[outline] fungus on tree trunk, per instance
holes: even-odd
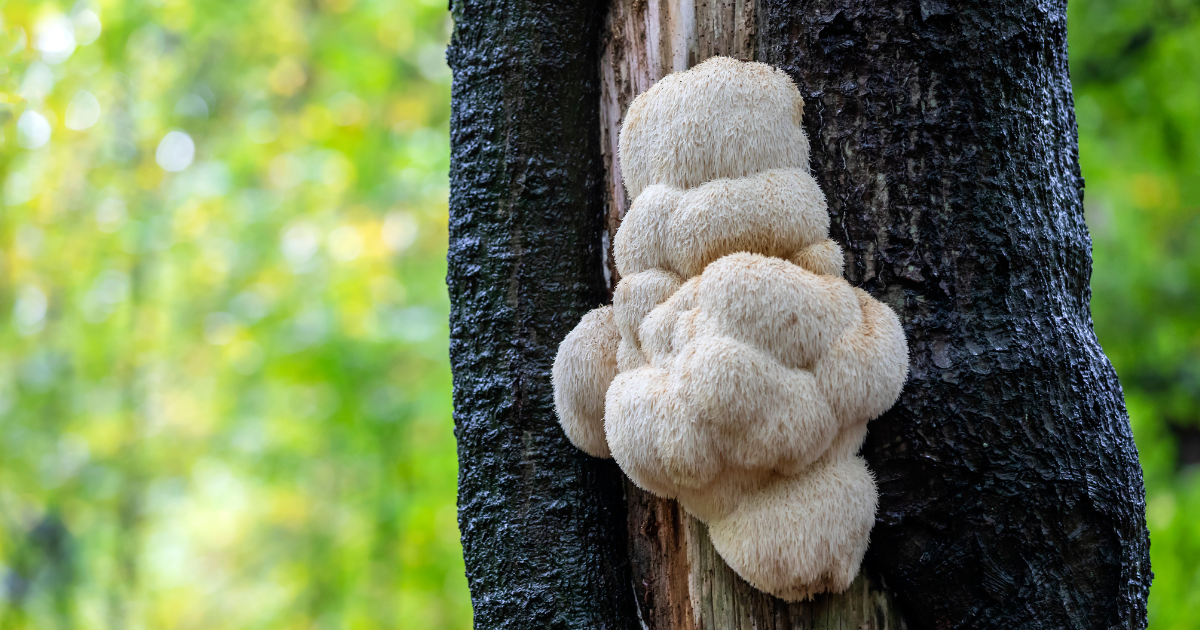
[[[1066,59],[1065,1],[998,0],[978,7],[933,1],[618,0],[532,3],[509,0],[454,0],[450,253],[451,349],[460,470],[460,524],[477,628],[722,628],[899,627],[898,606],[909,628],[1142,628],[1150,576],[1141,475],[1118,383],[1091,330],[1087,290],[1090,265]],[[622,491],[617,465],[581,454],[567,441],[554,415],[550,371],[557,346],[585,312],[605,302],[616,270],[603,254],[629,204],[620,188],[616,130],[628,104],[661,77],[719,54],[767,62],[788,72],[804,96],[814,178],[828,199],[832,238],[845,250],[845,279],[895,310],[903,323],[910,350],[910,376],[898,403],[873,425],[862,452],[877,479],[880,503],[863,574],[846,594],[788,606],[737,579],[710,547],[705,526],[630,484]]]
[[[788,601],[806,600],[821,592],[843,592],[856,577],[875,517],[876,489],[859,451],[869,422],[894,404],[907,373],[907,346],[895,313],[841,279],[841,250],[829,240],[825,198],[808,172],[808,144],[802,128],[803,101],[789,77],[766,65],[717,56],[687,71],[669,75],[635,100],[623,123],[620,148],[626,186],[635,201],[615,240],[616,265],[621,276],[612,305],[590,312],[561,345],[553,370],[557,411],[566,433],[579,448],[601,458],[610,454],[639,487],[679,503],[708,526],[713,544],[723,559],[750,584]]]

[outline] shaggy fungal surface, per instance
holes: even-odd
[[[843,592],[857,575],[874,520],[877,498],[874,480],[858,452],[870,421],[894,405],[908,372],[907,345],[897,317],[889,308],[842,280],[842,250],[828,238],[829,220],[824,195],[808,172],[808,142],[800,126],[804,102],[788,75],[769,66],[719,57],[666,77],[634,101],[626,115],[619,143],[624,182],[634,201],[615,238],[614,249],[620,280],[611,306],[590,311],[561,344],[552,372],[559,421],[575,446],[596,457],[612,457],[640,488],[675,500],[707,525],[715,548],[733,569],[755,587],[792,602],[824,591]]]

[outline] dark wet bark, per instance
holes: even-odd
[[[1150,573],[1141,474],[1118,383],[1092,332],[1089,308],[1090,243],[1082,217],[1082,189],[1066,57],[1065,4],[1004,0],[976,6],[930,1],[826,0],[790,4],[765,0],[758,5],[758,58],[788,70],[805,96],[814,173],[828,197],[834,237],[847,251],[847,278],[897,310],[909,336],[912,374],[897,407],[873,423],[864,452],[880,483],[880,511],[866,562],[892,592],[910,628],[1143,628]],[[601,3],[456,2],[456,30],[448,57],[454,72],[449,273],[456,429],[460,460],[460,523],[478,628],[636,628],[620,475],[614,465],[581,455],[565,440],[553,413],[549,371],[558,343],[586,311],[606,299],[602,252],[604,224],[598,78]]]
[[[543,3],[501,0],[453,2],[456,30],[447,56],[454,72],[451,129],[452,152],[448,283],[451,303],[451,357],[460,472],[459,519],[477,627],[523,629],[630,628],[635,619],[625,550],[622,475],[613,462],[593,459],[574,449],[554,417],[550,370],[558,344],[586,312],[606,300],[606,284],[602,274],[603,174],[599,144],[597,42],[602,6],[590,0]]]
[[[1073,105],[1067,65],[1066,1],[999,0],[980,5],[936,1],[828,0],[794,3],[766,0],[760,8],[760,58],[790,72],[806,99],[806,125],[813,147],[813,172],[829,199],[834,238],[847,250],[847,279],[889,304],[903,320],[911,351],[911,375],[897,407],[872,424],[864,454],[877,476],[882,497],[867,562],[885,578],[912,628],[1143,628],[1150,572],[1142,477],[1119,383],[1093,332],[1089,306],[1090,240],[1084,220]]]

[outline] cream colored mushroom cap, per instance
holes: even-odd
[[[808,171],[809,144],[801,127],[804,100],[787,74],[766,64],[740,61],[725,57],[714,57],[687,71],[670,74],[634,100],[625,117],[619,139],[619,156],[624,183],[631,198],[635,198],[649,185],[661,183],[686,190],[713,179],[741,177],[769,169],[798,168]]]

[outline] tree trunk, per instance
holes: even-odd
[[[868,558],[895,592],[912,627],[1144,628],[1150,574],[1142,476],[1117,377],[1097,343],[1090,316],[1090,241],[1083,215],[1075,120],[1067,63],[1066,2],[1037,3],[1021,0],[957,6],[934,0],[899,5],[875,0],[821,0],[797,5],[768,1],[762,6],[761,58],[791,73],[807,100],[806,127],[812,140],[813,172],[828,197],[835,236],[847,251],[847,279],[889,304],[904,322],[911,355],[911,376],[895,409],[873,423],[863,451],[880,484],[880,505]]]
[[[549,375],[558,344],[586,312],[606,300],[601,243],[604,226],[603,171],[599,141],[598,32],[602,26],[600,6],[591,0],[544,3],[499,0],[494,2],[454,2],[455,29],[447,59],[454,70],[451,123],[452,163],[448,286],[451,300],[450,344],[460,473],[459,513],[466,568],[478,628],[631,628],[636,623],[625,545],[622,476],[614,463],[584,456],[567,441],[556,421]]]
[[[928,0],[910,3],[834,0],[791,4],[762,0],[614,0],[610,8],[588,3],[455,2],[450,271],[456,423],[460,444],[460,521],[478,628],[618,628],[1015,627],[1072,628],[1143,627],[1150,574],[1141,475],[1118,383],[1092,332],[1089,308],[1090,244],[1083,221],[1074,122],[1066,61],[1065,4],[1003,0],[978,8]],[[891,306],[903,320],[911,352],[911,376],[896,407],[874,423],[863,451],[880,484],[880,507],[863,576],[848,593],[790,607],[746,586],[713,553],[703,526],[674,506],[626,485],[627,512],[616,467],[574,452],[555,423],[548,373],[558,342],[617,278],[605,251],[628,205],[613,158],[620,118],[632,98],[668,72],[685,69],[714,54],[760,59],[789,71],[806,99],[805,122],[812,146],[813,172],[829,200],[833,234],[847,253],[846,278]]]

